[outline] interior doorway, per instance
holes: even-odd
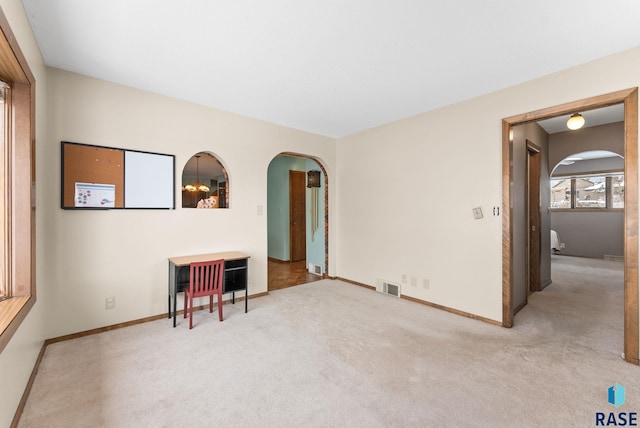
[[[624,360],[639,365],[638,292],[638,113],[638,88],[632,88],[616,92],[523,114],[503,119],[502,133],[503,221],[503,326],[512,327],[515,310],[513,303],[514,223],[521,220],[512,218],[513,183],[514,171],[513,163],[512,126],[529,123],[579,111],[587,111],[624,102],[624,160],[625,182],[624,227],[624,352]]]
[[[540,291],[541,235],[541,209],[540,186],[540,167],[541,149],[530,141],[527,141],[527,168],[528,220],[528,269],[527,273],[528,281],[528,294],[538,291]]]
[[[306,173],[303,171],[289,170],[289,209],[290,213],[289,226],[290,256],[290,262],[297,262],[306,260]]]
[[[328,232],[329,228],[328,179],[325,169],[320,160],[306,155],[286,152],[274,157],[269,166],[267,173],[268,290],[275,290],[315,281],[328,277]]]

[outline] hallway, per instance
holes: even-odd
[[[317,275],[311,274],[306,270],[306,261],[290,262],[268,258],[268,290],[271,291],[290,287],[311,282],[317,281],[322,279],[322,277]]]
[[[549,352],[560,354],[570,358],[578,358],[586,351],[597,351],[598,355],[616,359],[620,359],[624,348],[623,338],[624,334],[623,312],[624,302],[624,264],[617,261],[566,256],[552,255],[552,284],[541,292],[533,293],[529,298],[529,302],[515,317],[514,330],[530,332],[534,331],[546,340]]]

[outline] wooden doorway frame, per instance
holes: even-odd
[[[513,179],[511,129],[514,126],[546,119],[562,115],[605,107],[616,104],[624,103],[624,157],[625,179],[624,236],[624,359],[632,364],[640,365],[639,352],[638,256],[638,88],[636,87],[522,114],[502,119],[502,205],[503,209],[502,230],[502,250],[503,258],[502,279],[503,327],[512,327],[514,312],[512,296],[513,221],[510,209],[512,198],[511,183]]]
[[[536,145],[527,139],[526,142],[527,164],[527,209],[528,215],[527,228],[528,232],[527,247],[527,290],[525,304],[528,300],[528,296],[533,293],[541,290],[540,282],[541,242],[541,220],[540,179],[541,171],[540,166],[541,148]]]

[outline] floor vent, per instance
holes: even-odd
[[[624,262],[624,258],[623,256],[613,255],[604,255],[603,258],[605,260]]]
[[[323,267],[320,265],[309,263],[309,273],[317,275],[322,276],[323,272]]]
[[[401,297],[401,288],[399,284],[392,283],[384,280],[377,280],[377,291],[393,296],[397,297]]]

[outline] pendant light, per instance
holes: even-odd
[[[210,188],[204,184],[200,183],[199,176],[199,161],[200,155],[195,155],[196,159],[196,171],[197,175],[195,184],[188,184],[184,186],[185,190],[192,192],[196,191],[205,192],[209,192]]]
[[[571,130],[575,130],[579,129],[583,127],[585,123],[585,119],[582,115],[578,113],[574,113],[568,120],[567,123],[567,127]]]

